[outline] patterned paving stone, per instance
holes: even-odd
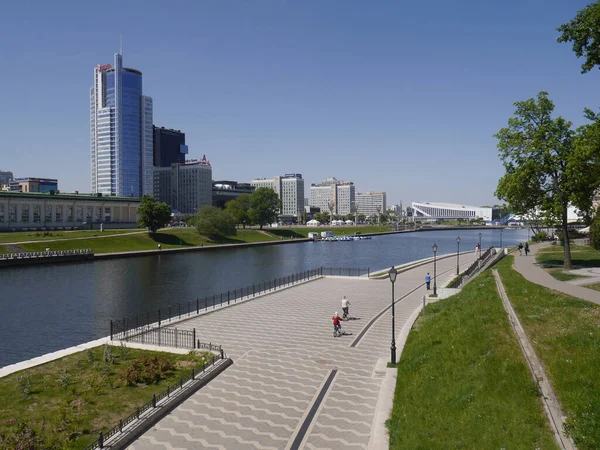
[[[370,328],[354,348],[349,346],[371,320],[391,303],[390,281],[349,278],[323,278],[218,310],[177,324],[177,328],[195,329],[200,340],[221,344],[234,363],[224,373],[194,394],[131,445],[131,449],[282,449],[289,448],[329,373],[336,368],[337,373],[305,436],[303,448],[314,449],[367,448],[381,381],[372,374],[378,358],[389,356],[391,337],[391,312],[387,311]],[[428,265],[398,275],[394,288],[397,299],[422,284],[426,272],[434,273],[432,266]],[[419,306],[425,291],[422,287],[395,305],[396,333]],[[341,298],[346,294],[351,302],[350,313],[355,319],[343,323],[344,332],[351,334],[336,338],[332,336],[331,317],[335,311],[341,312]],[[439,280],[451,279],[455,272],[455,260],[451,258],[437,261]],[[460,257],[465,268],[472,262],[474,255]]]

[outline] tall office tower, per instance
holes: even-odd
[[[368,217],[375,217],[379,214],[385,214],[387,209],[386,196],[386,192],[369,192],[365,193],[356,193],[356,205],[358,214],[363,214]]]
[[[312,183],[310,189],[310,198],[309,205],[315,207],[319,207],[322,212],[328,212],[333,211],[333,214],[342,215],[347,215],[353,212],[355,205],[355,187],[353,182],[347,181],[341,181],[334,178],[328,178],[319,183]]]
[[[122,66],[122,54],[118,53],[114,55],[114,67],[109,64],[96,66],[94,70],[94,83],[90,90],[90,144],[92,192],[115,196],[140,197],[144,194],[153,194],[153,109],[152,98],[142,95],[142,72]]]
[[[265,187],[272,189],[276,192],[281,201],[281,209],[280,214],[283,216],[299,218],[304,211],[304,181],[301,174],[286,174],[283,176],[276,176],[272,179],[254,179],[249,183],[256,188]]]
[[[168,167],[176,163],[181,164],[185,163],[185,158],[188,153],[188,148],[185,144],[185,134],[179,130],[167,129],[163,127],[159,127],[153,126],[153,165],[156,167]]]

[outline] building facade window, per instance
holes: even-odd
[[[52,206],[48,205],[46,205],[45,208],[45,219],[44,217],[45,222],[52,222]]]
[[[63,209],[63,207],[61,206],[56,206],[56,222],[62,222],[63,214],[62,215]]]
[[[9,222],[16,222],[17,220],[17,209],[16,205],[10,205],[9,208]]]
[[[34,205],[33,210],[33,222],[36,223],[40,223],[41,221],[41,206],[39,205]]]
[[[21,208],[21,222],[24,223],[29,223],[29,216],[30,206],[28,205],[22,205]]]

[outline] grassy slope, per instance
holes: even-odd
[[[138,229],[118,229],[113,230],[107,230],[101,233],[99,230],[77,231],[49,231],[45,237],[42,232],[20,232],[0,233],[0,243],[7,243],[27,241],[42,241],[47,240],[77,238],[97,236],[102,236],[118,234],[139,232],[144,230]]]
[[[538,355],[545,365],[547,374],[567,416],[568,428],[580,450],[600,448],[600,307],[550,290],[527,281],[519,274],[511,268],[512,256],[504,260],[497,266],[502,277],[508,295]]]
[[[110,236],[105,238],[85,240],[85,247],[93,249],[97,253],[120,252],[142,250],[155,250],[160,242],[162,249],[206,245],[252,242],[260,242],[294,238],[305,238],[312,229],[303,228],[267,228],[263,230],[255,229],[238,229],[236,236],[229,236],[213,241],[199,235],[196,228],[175,228],[163,229],[154,235],[150,235],[145,233],[121,236]],[[45,242],[18,245],[25,251],[42,251],[49,247],[52,250],[68,250],[85,248],[83,239],[67,241]],[[356,231],[367,233],[386,231],[384,227],[335,227],[331,228],[337,235],[352,234]],[[319,231],[325,231],[331,229],[323,227],[318,227]],[[94,233],[100,235],[99,231]]]
[[[600,291],[600,284],[592,284],[590,285],[585,285],[584,287],[586,288],[595,290]]]
[[[16,373],[0,379],[0,433],[5,432],[10,428],[7,422],[12,419],[28,423],[35,430],[50,440],[52,435],[60,441],[67,443],[66,448],[81,448],[95,440],[100,429],[106,430],[117,424],[120,419],[132,413],[139,406],[151,400],[153,394],[164,391],[168,383],[172,385],[182,376],[187,375],[191,370],[190,366],[179,367],[169,379],[158,384],[130,387],[123,380],[124,374],[130,366],[130,361],[144,355],[160,355],[174,362],[181,361],[194,361],[193,366],[200,365],[201,359],[197,357],[131,349],[114,348],[113,352],[117,357],[114,364],[109,365],[110,374],[106,375],[102,366],[103,347],[93,348],[94,361],[89,361],[87,352],[80,352],[52,362]],[[32,382],[30,398],[24,398],[18,385],[17,378],[26,372],[30,374]],[[69,385],[64,389],[59,380],[64,370],[69,376]],[[73,431],[77,435],[70,442],[66,439]],[[52,433],[58,428],[58,433]]]
[[[356,231],[360,231],[362,234],[386,232],[392,231],[391,229],[384,226],[351,226],[347,227],[341,226],[326,227],[328,226],[310,227],[287,227],[272,228],[265,228],[264,230],[271,234],[285,238],[295,237],[296,238],[306,238],[310,232],[316,232],[320,233],[324,231],[333,231],[335,236],[346,235],[353,235]]]
[[[0,254],[11,253],[13,252],[11,251],[7,248],[7,247],[0,245]]]
[[[213,245],[217,243],[238,243],[275,240],[275,237],[269,236],[254,230],[239,231],[237,235],[224,238],[217,242],[212,242],[199,235],[195,228],[173,228],[161,230],[153,235],[144,233],[124,236],[117,236],[98,239],[86,239],[85,245],[96,253],[120,252],[142,250],[155,250],[160,242],[163,249],[207,245]],[[41,251],[48,247],[52,250],[82,249],[84,245],[83,240],[72,240],[47,243],[20,244],[20,247],[27,251]]]
[[[410,335],[398,366],[398,378],[391,418],[388,422],[391,449],[504,448],[556,448],[541,402],[537,386],[532,379],[497,292],[492,273],[485,273],[465,287],[460,294],[428,307],[425,320],[421,314]]]

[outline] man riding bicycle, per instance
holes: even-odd
[[[339,317],[338,312],[335,312],[334,316],[332,318],[333,323],[334,327],[334,335],[338,334],[341,335],[341,323],[342,319],[343,318]]]
[[[347,319],[349,314],[349,309],[350,303],[346,296],[344,296],[342,300],[342,304],[343,316],[344,319]]]

